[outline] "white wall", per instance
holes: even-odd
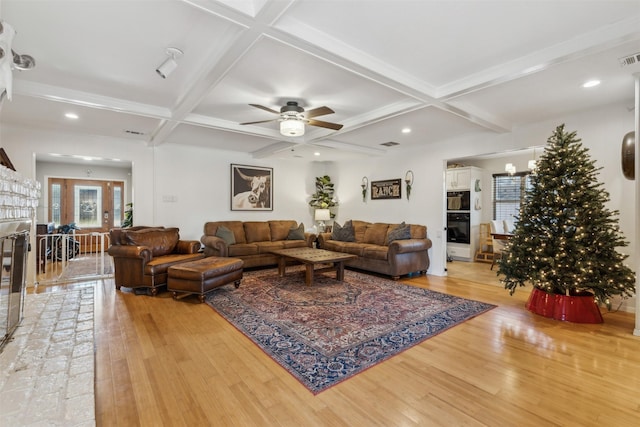
[[[316,170],[321,172],[324,168],[320,165],[311,165],[294,160],[280,159],[254,159],[250,156],[235,152],[215,151],[203,148],[180,146],[168,144],[155,147],[156,178],[154,214],[156,224],[180,227],[182,238],[201,239],[204,223],[208,221],[229,220],[245,220],[292,219],[305,224],[305,229],[313,224],[312,212],[307,203],[314,190]],[[273,211],[230,211],[230,180],[232,163],[273,168]],[[176,196],[176,202],[165,202],[173,198],[164,196]],[[140,224],[135,219],[136,212],[134,209],[134,224]]]
[[[565,122],[568,131],[576,130],[598,166],[603,166],[600,177],[611,197],[610,207],[620,211],[620,227],[629,241],[634,235],[635,209],[633,203],[634,183],[623,178],[620,164],[621,138],[634,127],[633,114],[623,106],[609,106],[568,117],[515,129],[510,133],[498,135],[488,132],[433,144],[417,149],[392,149],[383,157],[364,157],[358,160],[330,163],[317,162],[303,163],[296,159],[255,159],[243,154],[167,144],[152,148],[138,141],[38,131],[4,126],[0,130],[0,142],[8,153],[17,169],[26,177],[35,177],[33,153],[54,151],[64,154],[78,154],[125,159],[133,162],[132,181],[135,224],[179,226],[183,238],[200,239],[205,221],[227,219],[258,220],[291,218],[311,226],[313,215],[307,203],[314,190],[315,177],[326,174],[331,176],[339,203],[336,220],[341,223],[349,219],[360,219],[372,221],[420,223],[426,225],[434,246],[429,253],[431,260],[430,274],[443,275],[446,268],[446,242],[442,235],[445,226],[444,193],[444,175],[447,160],[543,145],[557,125]],[[230,212],[230,163],[274,167],[274,210],[267,212]],[[404,177],[407,170],[415,172],[411,199],[407,200],[404,186],[402,200],[372,200],[362,201],[360,184],[364,175],[371,181]],[[639,256],[636,242],[631,242],[630,246],[620,249],[633,258]],[[164,196],[176,196],[176,202],[164,202]],[[490,191],[490,183],[484,182],[483,191]]]

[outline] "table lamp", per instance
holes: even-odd
[[[331,219],[330,214],[330,210],[328,209],[316,209],[315,212],[315,221],[319,222],[318,226],[319,232],[324,232],[326,228],[324,221],[327,221]]]

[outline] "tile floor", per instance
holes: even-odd
[[[0,426],[95,426],[94,377],[95,368],[94,329],[94,292],[93,284],[77,289],[26,295],[24,317],[13,336],[0,353]]]

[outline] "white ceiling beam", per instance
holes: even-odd
[[[166,108],[110,97],[50,85],[22,80],[15,80],[13,92],[21,95],[86,107],[136,115],[150,118],[161,119],[167,119],[171,117],[171,111]]]
[[[422,107],[433,105],[469,120],[476,124],[493,131],[506,132],[510,130],[513,125],[502,119],[493,117],[477,112],[466,112],[459,108],[455,108],[438,98],[438,88],[428,85],[424,81],[402,72],[394,67],[350,46],[328,34],[319,31],[296,19],[288,17],[278,24],[279,30],[273,29],[268,35],[273,38],[372,81],[423,103]],[[369,123],[364,122],[360,124],[354,122],[349,125],[350,129],[364,126]],[[398,111],[396,116],[410,111]],[[383,120],[389,117],[379,117],[377,121]]]
[[[640,40],[640,18],[633,17],[624,21],[615,23],[605,27],[599,28],[591,32],[536,52],[530,53],[507,63],[500,64],[483,71],[439,87],[437,91],[437,97],[445,101],[479,90],[510,81],[545,70],[555,65],[587,56],[633,40]]]
[[[280,16],[293,4],[293,0],[286,1],[270,1],[263,7],[254,19],[247,19],[243,17],[240,23],[244,28],[239,34],[230,34],[227,40],[217,40],[216,43],[228,46],[223,55],[210,58],[201,78],[197,78],[177,103],[173,111],[173,121],[164,123],[156,130],[153,142],[154,145],[161,144],[183,118],[196,108],[212,89],[250,49],[254,44],[262,38],[264,32],[272,22]],[[230,12],[233,16],[230,22],[237,22],[241,17],[230,8],[198,1],[188,1],[192,5],[196,5],[226,19]]]

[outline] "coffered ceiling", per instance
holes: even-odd
[[[634,102],[634,73],[640,73],[640,63],[622,66],[619,59],[640,52],[640,1],[560,1],[258,0],[47,0],[0,0],[0,17],[18,31],[12,43],[16,53],[33,55],[38,66],[30,71],[14,71],[13,100],[3,102],[0,124],[13,123],[38,128],[130,139],[132,144],[183,144],[250,153],[256,158],[295,157],[332,161],[354,155],[380,155],[474,133],[504,133],[515,127],[615,102],[632,109]],[[238,123],[273,119],[273,114],[248,104],[259,104],[276,111],[288,101],[298,101],[306,110],[328,105],[336,113],[316,118],[345,125],[340,131],[308,126],[303,137],[282,137],[276,121],[252,125]],[[183,51],[173,72],[164,80],[154,71],[165,60],[168,46]],[[601,85],[586,90],[581,85],[589,79],[600,79]],[[72,121],[63,115],[72,111],[80,117]],[[392,148],[381,144],[390,142],[400,143]]]

